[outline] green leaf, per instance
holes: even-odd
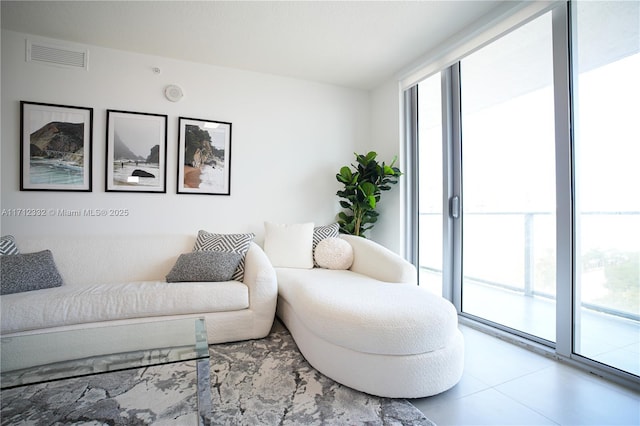
[[[375,197],[371,196],[368,197],[369,206],[373,209],[377,208],[376,207],[376,201]]]
[[[350,182],[352,178],[352,172],[350,168],[346,166],[343,166],[340,170],[340,171],[339,175],[343,182]]]
[[[351,174],[351,178],[349,182],[352,185],[357,185],[357,183],[360,177],[360,175],[358,172]]]
[[[376,187],[373,183],[369,182],[365,182],[360,185],[360,189],[364,195],[368,197],[373,195],[376,191]]]

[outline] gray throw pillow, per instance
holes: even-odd
[[[196,252],[181,254],[172,269],[166,277],[166,282],[213,282],[230,281],[242,257],[240,253],[220,252],[203,251],[201,252]]]
[[[1,295],[37,290],[62,286],[63,282],[62,278],[58,271],[53,258],[52,252],[48,250],[32,253],[18,254],[7,256],[0,256],[0,261],[1,269],[0,273],[1,289],[0,293]]]

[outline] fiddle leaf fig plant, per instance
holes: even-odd
[[[337,191],[336,195],[340,198],[340,205],[347,211],[339,212],[337,221],[340,227],[340,232],[364,237],[365,232],[371,229],[377,221],[379,214],[376,210],[382,191],[389,191],[403,173],[395,165],[398,157],[394,157],[390,165],[376,161],[377,153],[372,151],[364,155],[355,153],[357,163],[350,166],[343,166],[336,175],[336,179],[345,186],[342,190]]]

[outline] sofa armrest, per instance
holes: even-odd
[[[277,280],[274,268],[262,248],[254,242],[252,242],[246,254],[245,261],[245,267],[243,283],[249,288],[249,308],[260,315],[269,315],[273,318],[277,301]]]
[[[353,263],[349,270],[354,272],[369,276],[375,279],[386,282],[409,283],[417,284],[417,272],[415,266],[397,254],[377,243],[373,241],[357,236],[343,234],[340,237],[349,242],[353,249],[354,257]]]

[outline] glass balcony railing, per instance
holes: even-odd
[[[473,240],[482,240],[486,246],[472,252],[484,254],[476,259],[465,259],[464,279],[519,293],[525,296],[537,296],[555,299],[555,218],[551,212],[465,212],[465,220],[472,223],[472,227],[487,233]],[[581,236],[576,243],[576,260],[580,266],[576,278],[581,289],[581,305],[589,309],[634,320],[640,322],[640,247],[633,248],[630,244],[640,245],[640,241],[625,241],[629,236],[629,231],[640,229],[640,212],[583,212],[578,215],[577,225],[583,232],[575,232]],[[442,273],[442,248],[438,242],[437,247],[422,242],[419,265],[421,270],[437,275]],[[420,213],[421,236],[428,238],[428,234],[421,231],[441,229],[441,213]],[[511,244],[500,244],[500,237],[495,235],[495,228],[511,240]],[[497,271],[489,257],[498,258],[504,266]],[[521,251],[511,250],[516,240]]]
[[[463,233],[473,232],[473,239],[465,235],[464,241],[475,245],[464,250],[465,255],[463,273],[463,312],[523,331],[549,341],[555,341],[556,260],[555,251],[555,215],[550,212],[464,212]],[[640,375],[640,243],[637,233],[640,229],[640,211],[612,212],[590,211],[577,214],[575,224],[575,258],[576,264],[574,294],[576,299],[574,348],[576,353],[632,373]],[[441,228],[441,214],[437,213],[420,213],[421,239],[419,267],[421,284],[438,292],[442,285],[442,248],[437,238],[430,238],[429,233]]]

